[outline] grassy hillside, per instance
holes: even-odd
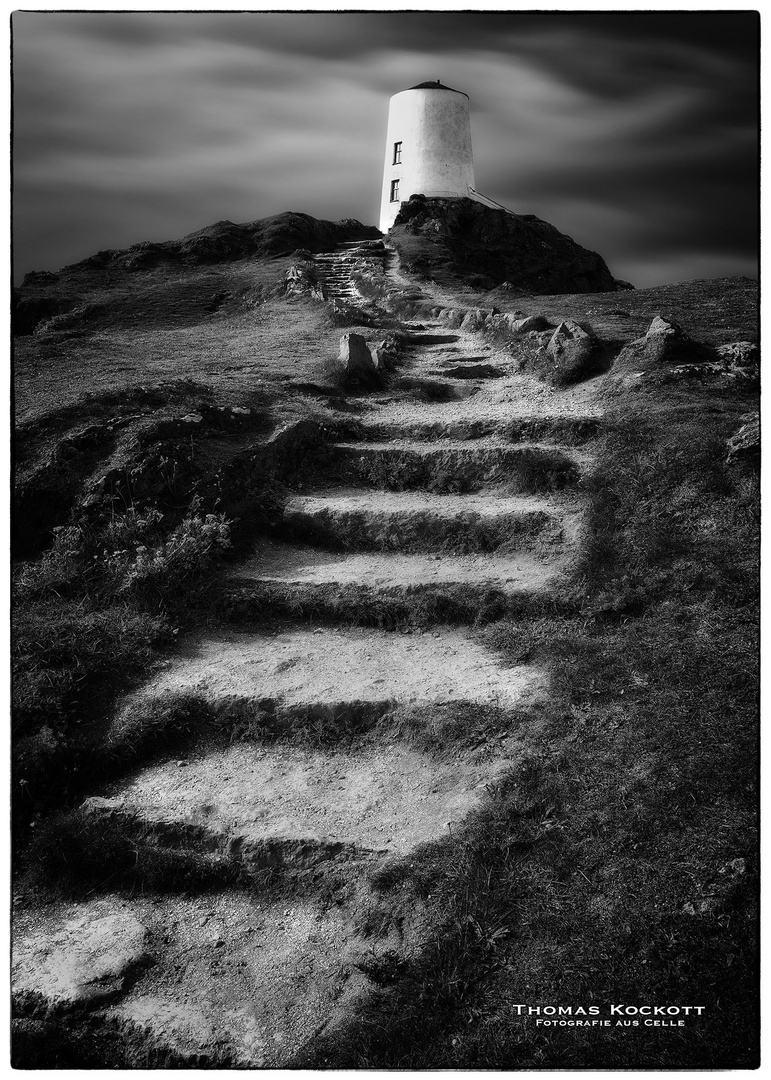
[[[583,483],[589,506],[586,539],[560,594],[512,616],[487,603],[400,608],[336,601],[338,607],[296,606],[293,618],[419,628],[440,620],[472,622],[481,641],[511,664],[538,661],[552,676],[547,700],[514,719],[457,710],[418,730],[407,712],[389,720],[397,734],[440,747],[445,740],[492,743],[507,724],[518,723],[523,754],[458,833],[376,873],[370,882],[378,897],[356,916],[360,927],[404,924],[412,904],[427,912],[424,942],[405,959],[372,962],[372,992],[333,1034],[312,1040],[294,1059],[294,1068],[750,1068],[756,1066],[758,489],[757,455],[729,455],[727,442],[758,403],[756,383],[719,372],[676,378],[665,365],[634,381],[614,379],[613,358],[663,313],[708,347],[757,338],[756,286],[744,278],[619,293],[524,297],[461,286],[418,302],[580,320],[604,343],[608,370],[583,387],[543,393],[595,395],[605,412],[587,437],[596,465]],[[15,341],[17,559],[14,564],[14,767],[15,903],[22,909],[47,899],[120,889],[126,894],[247,888],[233,865],[222,867],[143,842],[91,835],[76,809],[85,795],[196,738],[217,721],[195,699],[131,720],[129,736],[117,739],[113,720],[122,694],[187,635],[221,616],[225,571],[259,536],[270,536],[288,493],[302,490],[335,436],[355,436],[367,394],[329,378],[341,333],[356,330],[373,340],[401,331],[416,299],[374,302],[357,316],[339,317],[324,302],[284,295],[283,278],[291,256],[263,253],[197,265],[166,260],[144,268],[66,274],[53,284],[56,311]],[[522,1004],[703,1004],[706,1021],[672,1029],[609,1028],[601,1031],[537,1027],[513,1008]],[[49,1056],[18,1063],[61,1066],[152,1064],[138,1038],[53,1018]],[[230,716],[235,738],[273,739],[260,722]],[[250,619],[267,623],[288,613],[267,597]],[[323,883],[333,906],[351,885],[344,876]],[[291,443],[272,443],[284,424],[309,421]],[[38,313],[45,307],[45,283],[31,282]]]

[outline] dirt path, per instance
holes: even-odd
[[[338,1021],[371,986],[362,959],[394,951],[405,956],[421,941],[423,912],[419,903],[401,928],[364,937],[357,918],[367,906],[372,868],[448,837],[480,803],[491,785],[516,764],[521,745],[516,712],[539,701],[548,685],[547,674],[532,663],[509,667],[475,640],[471,629],[438,625],[407,634],[306,622],[242,633],[227,625],[186,644],[137,695],[151,700],[165,694],[198,694],[215,710],[236,699],[266,709],[291,737],[268,743],[200,744],[183,757],[159,761],[87,803],[87,811],[131,828],[164,825],[167,841],[238,859],[252,872],[281,869],[284,894],[228,891],[197,897],[103,897],[96,903],[41,909],[16,920],[15,969],[22,986],[58,1009],[82,1002],[181,1061],[261,1067],[286,1064],[302,1044]],[[470,335],[425,322],[405,325],[411,349],[398,386],[366,398],[362,442],[337,445],[316,481],[288,502],[280,537],[256,540],[254,556],[232,574],[234,585],[281,585],[288,605],[310,588],[358,587],[354,594],[415,596],[459,586],[470,596],[553,589],[581,539],[581,478],[589,462],[586,450],[562,439],[572,426],[598,417],[589,387],[557,393],[515,371],[511,355],[497,352]],[[495,738],[464,745],[462,735],[416,738],[461,704],[473,717],[491,709],[512,717]],[[353,722],[353,735],[340,747],[308,735],[340,715]],[[308,884],[321,865],[335,867],[346,883],[342,901]],[[111,982],[108,995],[84,991],[83,950]],[[422,380],[450,388],[444,401],[415,397]],[[506,428],[514,419],[534,422],[539,437],[523,440]],[[411,738],[385,721],[409,709]],[[462,384],[464,397],[452,397],[451,386]]]

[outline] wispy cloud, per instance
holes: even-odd
[[[14,18],[15,242],[20,270],[57,267],[103,248],[178,236],[224,217],[243,222],[291,208],[324,217],[376,221],[388,96],[420,80],[436,77],[470,94],[477,185],[518,212],[534,212],[605,256],[615,274],[642,285],[701,276],[754,271],[757,242],[757,18],[751,13],[308,13],[114,13],[20,12]]]

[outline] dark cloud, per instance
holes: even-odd
[[[103,248],[181,235],[218,219],[249,220],[292,208],[325,217],[377,218],[388,96],[425,78],[437,78],[470,94],[477,186],[516,211],[536,213],[606,257],[614,273],[641,284],[754,270],[757,247],[758,16],[753,12],[467,13],[123,13],[21,12],[14,16],[14,237],[19,270],[54,268]]]

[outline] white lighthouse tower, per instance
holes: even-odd
[[[468,95],[443,85],[438,81],[423,83],[394,95],[390,101],[379,230],[387,233],[399,212],[400,204],[414,194],[448,198],[469,197],[474,181]]]

